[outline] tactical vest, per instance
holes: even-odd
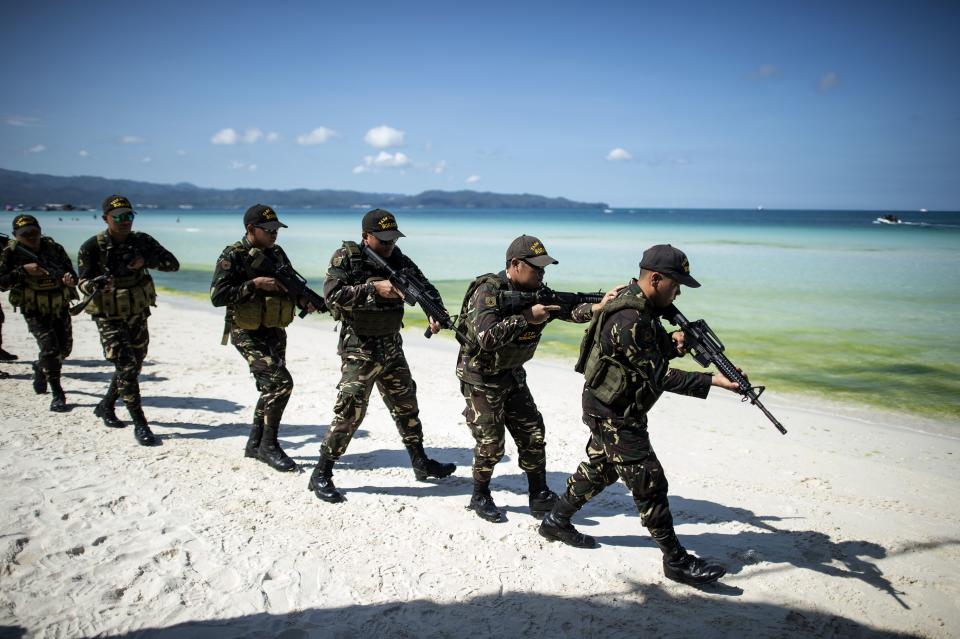
[[[542,333],[542,325],[529,325],[524,332],[513,340],[494,351],[482,351],[477,345],[472,349],[465,345],[471,357],[483,375],[493,375],[520,367],[533,358]],[[486,284],[493,285],[497,293],[508,288],[510,282],[497,274],[490,273],[479,276],[471,283],[464,298],[458,319],[459,326],[466,330],[474,345],[478,344],[475,326],[466,321],[470,301],[478,288]]]
[[[643,412],[649,410],[663,391],[656,391],[651,395],[640,388],[643,374],[610,354],[602,352],[601,334],[606,318],[623,309],[632,309],[641,312],[641,321],[651,321],[651,330],[655,331],[660,322],[655,318],[651,319],[644,313],[647,303],[646,299],[635,294],[636,289],[632,286],[606,304],[592,319],[581,342],[579,358],[575,366],[576,371],[584,374],[586,386],[590,388],[595,398],[604,404],[624,406],[633,402]],[[664,356],[654,374],[654,387],[658,388],[669,362]]]
[[[78,299],[75,289],[65,286],[49,275],[39,276],[26,275],[24,283],[12,288],[9,295],[9,300],[12,306],[25,314],[58,315],[69,308],[70,301]],[[18,241],[14,239],[9,242],[9,246],[14,250]]]
[[[269,328],[284,328],[294,321],[295,303],[288,295],[278,295],[256,290],[253,299],[234,305],[232,309],[233,315],[233,324],[240,329],[249,330],[255,330],[262,327]],[[242,258],[244,266],[248,271],[248,276],[252,279],[255,275],[256,265],[249,262],[249,256],[244,254]],[[236,251],[243,251],[243,245],[240,241],[231,246]]]
[[[402,299],[387,299],[375,296],[375,306],[347,310],[331,308],[333,317],[350,327],[356,335],[367,337],[384,336],[396,333],[403,327],[404,304]],[[369,277],[363,268],[362,249],[357,243],[350,241],[343,241],[343,248],[348,252],[341,266],[348,274],[347,285],[357,285],[383,278]]]
[[[110,291],[98,291],[84,310],[92,315],[113,318],[127,318],[141,314],[151,306],[156,306],[156,292],[152,278],[147,270],[143,269],[120,276],[114,276],[114,288]],[[98,262],[101,272],[105,272],[108,265],[104,262],[107,249],[107,231],[97,234]]]

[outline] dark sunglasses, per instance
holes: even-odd
[[[539,273],[544,273],[546,268],[537,266],[528,261],[524,259],[525,260],[522,260],[525,264],[535,271]]]
[[[272,229],[267,229],[263,227],[259,226],[255,227],[266,233],[270,235],[277,235],[279,230],[278,228]]]
[[[134,212],[129,212],[127,213],[113,214],[110,216],[113,220],[113,221],[118,223],[125,222],[131,222],[134,220],[135,214]]]

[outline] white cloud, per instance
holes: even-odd
[[[89,152],[87,150],[83,149],[79,151],[78,154],[81,157],[87,157],[89,156]]]
[[[338,134],[334,131],[322,126],[314,129],[308,133],[297,136],[296,141],[298,145],[305,146],[314,146],[323,144]]]
[[[42,144],[37,144],[31,147],[30,147],[28,151],[32,153],[39,153],[43,152],[47,150],[46,146]]]
[[[399,152],[392,154],[382,150],[377,156],[365,156],[363,164],[355,167],[352,170],[354,174],[360,174],[368,172],[377,172],[381,169],[386,168],[394,168],[405,169],[411,165],[411,160],[406,154]]]
[[[6,119],[6,124],[13,126],[23,127],[40,126],[39,118],[23,116],[11,116]]]
[[[473,184],[479,182],[481,179],[481,177],[477,175],[472,175],[467,178],[466,178],[465,182],[468,184]]]
[[[629,161],[633,159],[633,155],[626,150],[620,147],[616,147],[609,151],[606,156],[606,160],[611,161]]]
[[[279,140],[280,135],[276,132],[270,132],[266,134],[266,141],[269,143],[273,143]]]
[[[254,172],[258,170],[258,164],[248,164],[235,160],[231,160],[228,168],[235,170],[245,170],[250,172]]]
[[[147,141],[143,138],[138,136],[130,135],[123,135],[119,140],[120,144],[130,145],[143,144]]]
[[[393,128],[386,125],[381,126],[370,129],[364,137],[364,142],[375,148],[382,149],[398,146],[402,146],[404,143],[405,132]]]
[[[215,145],[232,145],[237,143],[239,139],[239,136],[235,130],[231,128],[226,128],[217,132],[211,139],[211,143]]]
[[[257,128],[250,128],[244,133],[243,138],[243,142],[248,144],[252,144],[256,142],[263,136],[263,132]]]
[[[149,156],[147,156],[142,158],[141,162],[147,164],[145,163],[150,163],[152,162],[152,158]]]
[[[436,174],[442,174],[445,170],[447,166],[447,162],[445,160],[441,160],[434,166],[433,171]]]
[[[247,168],[248,171],[253,172],[257,171],[258,167],[258,165],[256,164],[250,164]]]
[[[184,157],[188,155],[189,154],[187,150],[182,149],[178,149],[176,153],[178,157]]]
[[[821,93],[825,93],[838,86],[840,79],[837,73],[831,71],[823,75],[818,82],[818,91]]]
[[[245,167],[245,164],[236,160],[231,160],[229,167],[232,169],[241,169]]]

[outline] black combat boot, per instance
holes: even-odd
[[[329,503],[338,503],[344,501],[344,497],[337,489],[332,480],[332,472],[335,462],[321,455],[320,459],[312,474],[308,484],[308,490],[312,490],[318,498]]]
[[[1,347],[0,348],[0,361],[13,361],[18,360],[18,356],[14,354],[8,352]]]
[[[245,448],[244,456],[248,458],[257,458],[260,445],[263,433],[264,425],[264,420],[262,416],[256,415],[255,414],[252,427]]]
[[[596,540],[591,536],[580,533],[570,522],[570,519],[580,508],[572,503],[566,494],[557,499],[551,511],[544,517],[538,530],[539,534],[550,541],[560,541],[571,546],[581,548],[595,548]]]
[[[541,521],[547,513],[551,511],[558,498],[556,494],[548,488],[546,481],[546,470],[527,472],[529,499],[529,507],[532,516]]]
[[[140,445],[147,446],[154,446],[159,444],[160,440],[154,435],[149,426],[142,409],[140,406],[133,408],[127,407],[134,426],[134,434],[137,441]]]
[[[54,378],[52,377],[48,380],[52,394],[52,398],[49,409],[54,412],[67,412],[68,408],[66,402],[66,398],[60,382],[60,378]]]
[[[257,459],[265,463],[276,470],[283,472],[295,471],[298,465],[282,450],[277,439],[279,420],[265,418],[264,425],[259,447],[257,450]]]
[[[501,512],[497,507],[489,491],[489,484],[475,481],[473,493],[469,504],[467,508],[476,512],[478,516],[487,521],[497,523],[503,520],[503,516]]]
[[[36,394],[45,394],[48,388],[47,379],[40,367],[38,362],[34,362],[32,366],[33,370],[32,385]]]
[[[726,573],[726,569],[719,565],[710,563],[687,552],[679,542],[675,534],[672,532],[661,538],[654,537],[654,540],[663,552],[663,565],[664,575],[671,580],[690,585],[703,585],[715,582]]]
[[[115,412],[115,403],[117,399],[117,386],[115,377],[113,377],[107,393],[94,409],[94,413],[97,417],[101,418],[105,426],[112,428],[122,428],[126,425],[117,416]]]
[[[410,458],[411,462],[417,481],[424,481],[429,478],[435,478],[439,479],[444,478],[452,474],[456,468],[455,464],[451,463],[442,463],[431,459],[426,456],[422,443],[405,445]]]

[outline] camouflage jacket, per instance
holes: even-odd
[[[138,232],[131,232],[123,243],[117,242],[105,231],[83,242],[78,254],[78,265],[80,288],[86,293],[90,293],[87,285],[89,281],[103,274],[105,269],[109,269],[117,278],[135,278],[148,274],[148,269],[170,272],[179,271],[179,263],[176,257],[149,235]],[[138,257],[143,257],[144,263],[140,269],[132,270],[127,266]],[[106,246],[106,252],[101,247],[101,242]]]
[[[612,418],[623,418],[627,413],[636,418],[646,413],[665,391],[702,398],[707,396],[711,383],[711,373],[689,372],[669,367],[668,362],[679,355],[671,338],[661,323],[659,310],[646,300],[636,280],[631,280],[630,284],[619,293],[618,297],[632,295],[644,301],[643,310],[624,308],[598,318],[603,324],[598,327],[597,335],[602,353],[618,362],[631,376],[631,383],[625,396],[608,404],[600,401],[590,386],[585,384],[582,397],[583,412],[587,415]]]
[[[592,304],[582,304],[553,316],[546,322],[539,324],[531,324],[520,314],[503,316],[497,303],[498,293],[505,290],[517,290],[504,271],[494,275],[481,276],[474,281],[482,280],[464,302],[462,322],[474,343],[461,345],[457,365],[457,376],[464,382],[476,385],[487,385],[494,384],[520,367],[533,356],[544,329],[549,322],[555,319],[578,323],[588,322],[592,317]]]
[[[272,277],[273,273],[263,269],[258,270],[253,267],[252,259],[248,252],[253,247],[247,238],[243,237],[239,242],[228,246],[223,250],[217,262],[212,280],[210,292],[211,301],[215,307],[232,306],[250,301],[257,295],[257,290],[252,280],[258,276]],[[276,245],[265,251],[272,259],[282,264],[290,264],[290,260],[280,246]]]
[[[346,244],[333,253],[324,282],[323,295],[333,315],[342,321],[338,351],[341,355],[346,352],[363,353],[393,351],[398,348],[401,323],[404,307],[403,299],[387,299],[376,295],[373,280],[386,278],[386,273],[381,272],[359,255],[352,255]],[[442,304],[441,296],[412,260],[400,251],[399,247],[394,247],[392,254],[386,261],[395,270],[405,270],[426,284],[427,292]],[[385,316],[384,326],[393,323],[396,327],[385,334],[374,336],[366,335],[357,330],[358,325],[368,324],[378,316]],[[362,244],[356,245],[362,249]]]
[[[22,269],[23,265],[31,263],[33,260],[17,252],[11,242],[0,253],[0,290],[5,291],[11,289],[25,286],[31,276]],[[72,261],[63,247],[51,238],[43,236],[39,248],[35,251],[30,250],[42,259],[70,274],[76,278],[77,274],[73,267]],[[37,277],[43,288],[63,288],[62,282],[54,283],[49,275]]]

